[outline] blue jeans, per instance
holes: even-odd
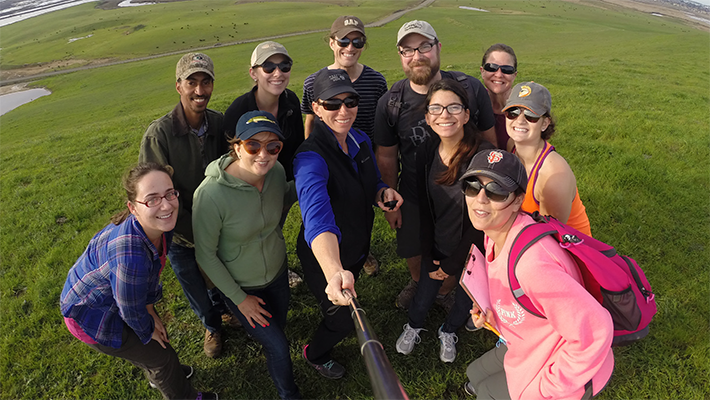
[[[265,303],[262,307],[272,315],[269,325],[265,327],[256,324],[253,329],[246,318],[232,300],[225,296],[226,303],[241,323],[247,333],[262,345],[265,354],[268,370],[280,397],[284,399],[301,399],[301,394],[296,384],[295,384],[288,340],[285,335],[284,330],[286,324],[290,295],[287,270],[285,268],[282,274],[266,287],[258,289],[243,289],[247,294],[261,298]]]
[[[429,266],[434,266],[431,259],[422,258],[420,278],[418,284],[416,293],[409,308],[408,314],[410,327],[417,329],[423,328],[427,313],[435,301],[437,294],[444,281],[432,279],[429,275]],[[452,333],[465,324],[469,317],[472,306],[472,302],[463,288],[458,287],[455,293],[455,302],[442,327],[442,332],[448,333]],[[461,276],[458,274],[457,279]]]
[[[221,299],[221,295],[216,287],[209,292],[199,269],[195,256],[195,252],[193,248],[188,248],[172,242],[168,255],[171,266],[193,311],[202,322],[206,329],[214,333],[220,331],[222,322],[220,307],[213,302],[213,298]]]

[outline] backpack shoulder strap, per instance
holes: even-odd
[[[445,71],[452,76],[452,78],[462,85],[466,91],[469,98],[469,109],[472,109],[471,104],[476,104],[475,111],[476,112],[472,112],[470,118],[474,126],[477,126],[478,122],[478,116],[479,112],[478,107],[476,103],[477,99],[477,95],[474,90],[474,85],[470,83],[470,79],[476,79],[462,72],[458,71]]]
[[[388,115],[387,118],[387,122],[390,127],[394,128],[399,118],[400,110],[407,107],[402,100],[402,96],[404,85],[407,81],[407,79],[403,79],[394,83],[389,91],[390,95],[389,99],[386,106],[387,111]]]
[[[524,252],[544,237],[550,235],[554,237],[557,231],[546,223],[537,221],[539,222],[525,227],[519,233],[514,240],[509,254],[508,265],[508,278],[511,291],[518,302],[525,310],[534,315],[541,318],[545,318],[542,314],[532,303],[528,296],[523,291],[515,273],[517,265]]]

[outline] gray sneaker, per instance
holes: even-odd
[[[418,283],[411,278],[408,283],[401,291],[398,295],[395,303],[397,307],[404,310],[408,309],[417,290]]]
[[[465,393],[469,396],[477,396],[476,390],[475,389],[470,381],[469,381],[464,384],[464,389]]]
[[[441,331],[443,324],[438,331],[438,336],[440,340],[441,345],[440,352],[440,360],[446,363],[450,363],[454,361],[456,357],[456,344],[458,339],[455,333],[446,333]]]
[[[396,349],[399,353],[407,355],[412,351],[415,345],[421,342],[421,340],[418,333],[424,329],[413,329],[408,323],[403,326],[404,331],[403,332],[398,339],[396,343]]]

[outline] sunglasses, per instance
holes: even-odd
[[[531,123],[537,123],[542,117],[538,115],[529,110],[518,107],[514,107],[509,109],[504,112],[506,117],[511,120],[515,120],[519,117],[521,113],[524,115],[526,120]]]
[[[318,103],[325,109],[329,111],[335,111],[340,109],[343,104],[348,108],[353,108],[358,106],[359,102],[359,97],[355,96],[350,96],[343,99],[334,99],[336,98],[325,100],[319,100]]]
[[[270,74],[274,72],[277,67],[284,73],[290,72],[292,66],[292,62],[288,61],[284,61],[277,64],[269,61],[267,61],[259,65],[265,73]]]
[[[512,193],[504,189],[497,183],[494,181],[489,182],[488,184],[484,185],[477,179],[465,180],[462,189],[466,197],[476,197],[483,188],[488,199],[494,202],[504,202],[510,195]]]
[[[271,155],[277,155],[281,150],[284,144],[280,141],[272,141],[264,144],[264,143],[254,140],[248,139],[241,142],[244,149],[248,154],[253,155],[258,154],[261,150],[262,146],[265,146],[266,152]]]
[[[335,39],[339,46],[344,48],[349,46],[350,42],[355,48],[360,49],[364,47],[366,42],[366,38],[364,37],[360,37],[352,39],[345,37],[341,39]]]
[[[484,70],[489,72],[494,73],[500,69],[503,74],[505,74],[510,75],[515,73],[516,71],[514,66],[506,65],[500,65],[493,63],[485,63],[483,67]]]

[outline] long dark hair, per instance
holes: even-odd
[[[445,185],[449,186],[455,183],[458,179],[461,168],[466,166],[477,151],[481,141],[480,131],[474,125],[471,117],[464,127],[464,135],[462,139],[459,143],[448,167],[446,171],[439,176],[435,182],[440,185]],[[430,104],[433,94],[439,91],[449,91],[458,96],[462,104],[468,109],[469,100],[466,90],[457,81],[450,79],[441,79],[433,84],[428,90],[425,102],[426,107]]]
[[[123,176],[122,183],[126,193],[127,200],[132,202],[136,200],[137,192],[137,185],[140,180],[149,173],[154,171],[158,171],[166,173],[172,178],[173,174],[173,168],[169,165],[162,165],[151,162],[146,163],[140,163],[131,169]],[[118,225],[125,221],[130,213],[130,211],[126,208],[111,217],[111,221],[114,225]]]

